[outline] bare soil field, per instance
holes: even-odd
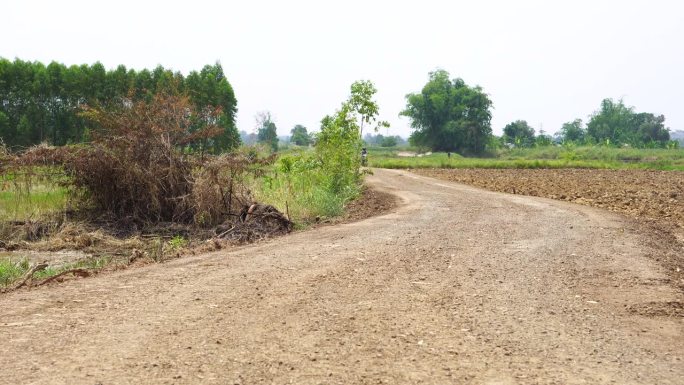
[[[376,170],[367,182],[376,190],[396,196],[400,203],[388,213],[360,221],[299,232],[253,244],[26,290],[22,289],[0,295],[0,352],[1,384],[399,384],[680,384],[684,374],[684,317],[680,317],[684,294],[675,288],[663,267],[651,257],[661,251],[636,220],[600,209],[548,199],[499,193],[395,170]]]
[[[636,170],[548,169],[419,169],[411,171],[422,175],[479,187],[489,190],[515,194],[543,197],[597,207],[626,215],[636,219],[644,225],[651,228],[663,251],[654,257],[664,264],[680,287],[684,289],[684,172],[670,171]]]
[[[545,197],[598,207],[625,214],[637,218],[657,221],[662,224],[684,229],[684,173],[672,171],[634,170],[551,169],[418,169],[412,171],[418,174],[480,187],[490,190],[523,195]]]

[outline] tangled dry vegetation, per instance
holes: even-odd
[[[287,216],[271,206],[254,202],[248,181],[259,177],[273,161],[275,157],[261,157],[255,152],[246,151],[220,155],[205,154],[204,147],[221,131],[215,124],[219,111],[194,111],[186,96],[159,94],[149,101],[126,102],[115,108],[87,108],[83,113],[93,125],[90,143],[61,147],[35,146],[17,157],[4,149],[0,153],[0,171],[23,175],[22,182],[29,184],[39,173],[34,170],[50,170],[67,189],[69,196],[69,209],[55,218],[21,221],[4,226],[4,240],[0,247],[5,249],[54,250],[68,249],[102,253],[156,256],[169,246],[167,240],[178,236],[203,240],[213,237],[216,245],[222,240],[233,242],[247,242],[291,231],[294,226]],[[16,189],[30,195],[30,188]]]

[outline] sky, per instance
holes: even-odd
[[[323,116],[333,113],[348,96],[350,85],[357,80],[371,80],[376,86],[381,119],[389,121],[392,127],[379,133],[407,137],[411,131],[409,120],[398,115],[406,105],[406,94],[420,91],[432,70],[443,69],[472,86],[480,85],[494,103],[492,127],[495,134],[500,134],[507,123],[523,118],[538,131],[554,134],[564,123],[578,118],[586,120],[604,98],[622,99],[638,111],[666,115],[666,125],[673,130],[684,130],[684,3],[677,0],[581,0],[567,1],[545,0],[411,1],[333,0],[153,1],[70,1],[4,0],[0,20],[0,57],[44,62],[57,61],[67,65],[100,62],[110,70],[120,64],[139,70],[160,65],[185,74],[219,61],[238,98],[237,129],[254,132],[257,112],[270,111],[281,135],[288,134],[294,125],[301,124],[314,132]]]

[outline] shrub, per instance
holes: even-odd
[[[93,208],[96,213],[108,213],[120,220],[137,223],[176,222],[209,225],[220,222],[228,215],[236,211],[235,205],[244,202],[233,197],[246,193],[246,189],[236,186],[240,182],[238,176],[248,170],[248,165],[259,161],[245,155],[235,156],[205,157],[203,153],[192,153],[190,149],[219,135],[222,129],[206,122],[218,121],[219,112],[205,109],[199,115],[195,112],[187,96],[175,94],[157,94],[149,101],[125,102],[114,108],[86,108],[83,114],[94,126],[91,143],[57,148],[44,145],[31,148],[21,158],[21,165],[54,164],[62,167],[74,194],[82,204]],[[201,125],[197,121],[198,116],[202,117]]]

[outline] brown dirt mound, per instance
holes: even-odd
[[[397,197],[387,193],[378,191],[365,186],[359,198],[349,203],[346,208],[345,214],[343,217],[343,222],[353,222],[368,218],[388,212],[398,206]]]

